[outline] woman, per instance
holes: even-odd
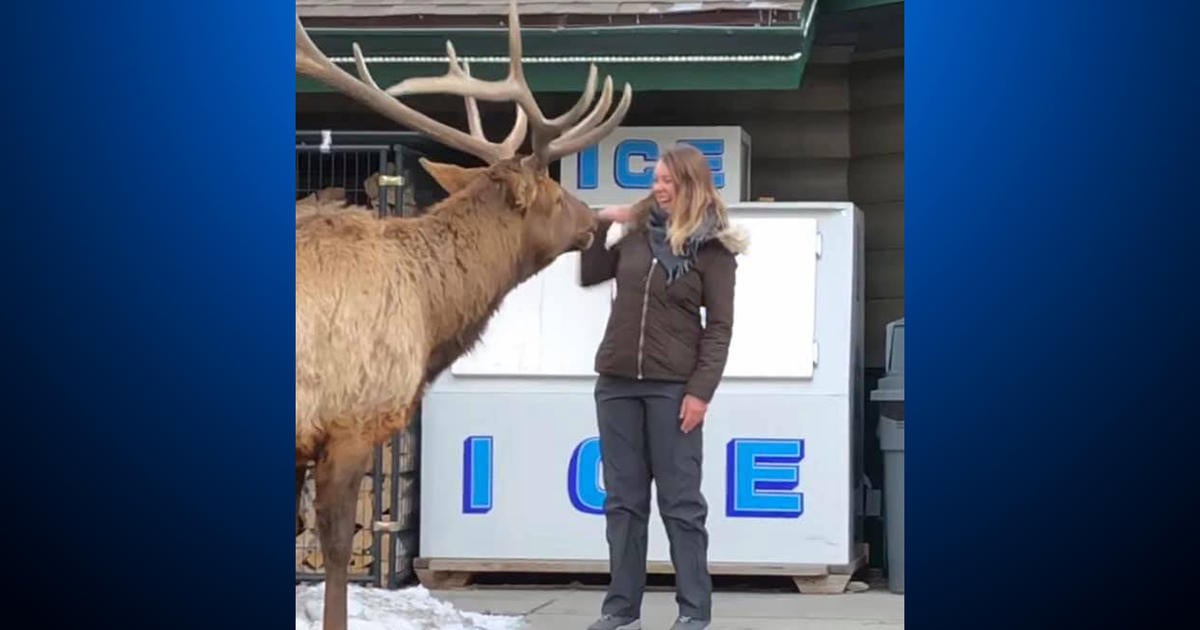
[[[600,211],[597,237],[582,255],[581,285],[589,286],[615,278],[617,290],[605,335],[595,357],[598,376],[595,392],[606,498],[605,509],[611,580],[599,619],[588,630],[638,630],[645,579],[651,479],[656,483],[659,508],[670,543],[670,553],[676,576],[679,617],[671,630],[699,630],[708,627],[711,616],[711,580],[707,570],[707,503],[701,492],[702,434],[700,427],[723,372],[732,335],[736,256],[745,249],[745,236],[731,227],[705,158],[694,148],[680,144],[664,153],[656,165],[652,195],[632,206],[613,206]],[[623,233],[614,244],[604,237],[614,225]],[[706,322],[702,326],[700,308],[705,307]]]

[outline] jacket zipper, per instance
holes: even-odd
[[[645,325],[647,312],[649,285],[658,259],[652,257],[652,262],[647,275],[644,285],[643,300],[639,333],[638,356],[638,380],[642,380],[643,376],[643,354]]]

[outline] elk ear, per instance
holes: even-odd
[[[476,177],[486,169],[486,167],[467,168],[445,163],[434,162],[422,157],[418,159],[421,165],[446,192],[453,194],[465,187]]]

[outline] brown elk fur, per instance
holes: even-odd
[[[321,445],[340,434],[353,433],[376,445],[404,428],[426,384],[475,344],[504,296],[513,288],[548,265],[564,251],[585,245],[594,221],[586,205],[568,196],[547,175],[528,171],[511,160],[483,170],[421,162],[451,196],[418,218],[377,218],[373,213],[353,206],[334,213],[312,214],[296,219],[296,447],[298,460],[315,459]]]
[[[345,200],[345,189],[340,187],[327,187],[304,198],[296,201],[296,215],[297,219],[314,214],[327,214],[333,212],[338,212],[353,207]]]

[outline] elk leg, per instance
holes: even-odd
[[[323,619],[323,630],[347,630],[347,602],[348,572],[355,526],[355,514],[361,481],[371,461],[371,448],[366,440],[349,436],[332,437],[318,459],[315,473],[316,493],[315,505],[319,538],[324,558],[325,588]]]
[[[303,531],[303,521],[299,513],[300,509],[302,491],[306,479],[307,465],[303,465],[297,464],[296,471],[296,536],[299,536]]]

